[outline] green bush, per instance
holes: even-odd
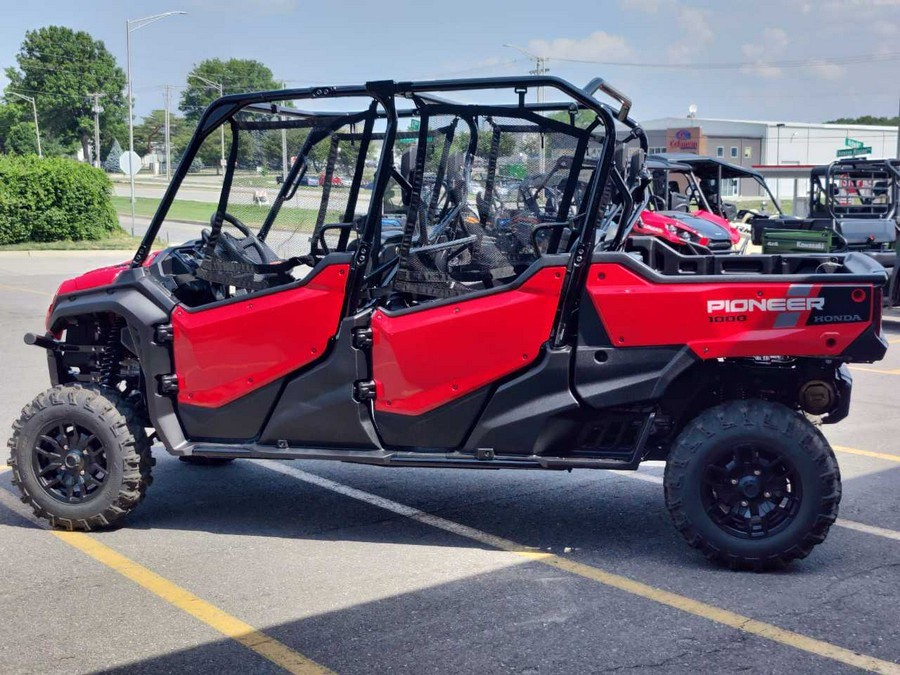
[[[112,184],[103,171],[72,160],[61,158],[39,158],[33,155],[25,156],[0,156],[0,245],[32,241],[91,240],[103,239],[120,230],[116,214],[111,201]]]

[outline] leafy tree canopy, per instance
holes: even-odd
[[[193,68],[187,78],[187,87],[182,93],[179,109],[189,121],[196,123],[204,110],[219,94],[218,90],[201,81],[198,76],[210,81],[222,84],[224,94],[274,89],[279,89],[280,83],[275,81],[272,71],[259,61],[248,59],[230,59],[226,61],[217,58],[202,61]]]
[[[825,123],[830,124],[843,124],[864,125],[887,126],[900,126],[900,117],[887,117],[866,115],[854,118],[839,118]]]
[[[150,112],[134,129],[135,151],[143,155],[155,150],[164,155],[165,131],[165,110],[158,109]],[[183,117],[170,113],[170,134],[171,152],[173,157],[180,156],[190,140],[193,130],[193,125],[189,123]]]
[[[16,57],[18,68],[11,67],[6,69],[8,80],[7,91],[16,91],[35,98],[42,135],[54,136],[63,148],[73,148],[80,144],[86,157],[90,157],[93,132],[92,102],[87,95],[102,92],[101,104],[103,111],[100,116],[101,137],[109,138],[122,130],[127,123],[127,101],[123,93],[126,83],[125,74],[102,41],[95,40],[86,32],[59,26],[49,26],[28,32]],[[18,100],[7,93],[7,101],[18,106],[30,106],[27,102]]]

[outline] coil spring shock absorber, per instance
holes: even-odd
[[[104,348],[98,360],[99,384],[111,388],[115,386],[115,378],[117,374],[119,362],[122,356],[121,335],[122,331],[125,326],[125,321],[121,316],[113,315],[107,325],[101,328],[101,343]]]

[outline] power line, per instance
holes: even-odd
[[[900,52],[888,52],[886,53],[864,54],[842,57],[781,60],[745,62],[678,63],[626,62],[586,59],[578,59],[559,57],[547,57],[553,60],[565,62],[622,67],[677,70],[737,70],[760,67],[797,68],[810,68],[835,65],[846,65],[879,62],[890,62],[900,60]]]

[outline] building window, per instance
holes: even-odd
[[[649,154],[653,155],[654,154],[662,154],[666,152],[666,148],[662,146],[659,146],[655,147],[650,147],[649,150]]]
[[[733,145],[730,149],[730,154],[731,158],[738,158],[738,147]]]
[[[717,146],[716,151],[716,157],[720,158],[724,157],[724,146]]]
[[[745,146],[744,149],[743,155],[745,159],[750,159],[752,156],[752,150],[751,146]]]
[[[723,197],[734,197],[739,196],[739,179],[723,179],[721,191]]]

